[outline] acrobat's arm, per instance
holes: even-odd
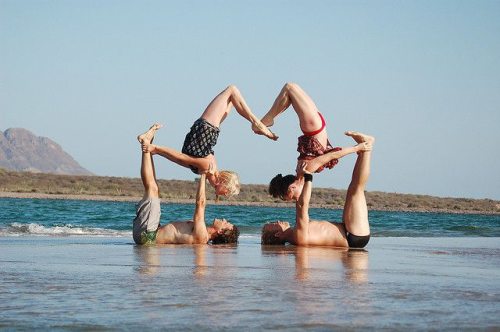
[[[371,143],[363,142],[354,146],[348,147],[344,147],[338,151],[333,151],[317,157],[307,162],[307,166],[306,166],[305,170],[312,173],[322,166],[334,159],[339,159],[347,155],[354,153],[371,150]],[[297,174],[300,166],[300,160],[297,169]]]
[[[194,243],[198,243],[202,244],[208,242],[208,234],[205,222],[206,195],[205,191],[206,184],[206,175],[202,174],[199,180],[196,198],[196,204],[193,219],[194,226],[192,236],[193,234]]]
[[[298,245],[308,245],[309,229],[309,214],[308,212],[312,189],[312,174],[304,171],[303,175],[305,179],[304,185],[299,199],[296,204],[296,240]]]

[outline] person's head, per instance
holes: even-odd
[[[290,174],[283,177],[282,174],[277,174],[271,181],[269,185],[269,194],[276,198],[279,198],[286,201],[297,200],[300,196],[302,191],[303,185],[294,175]]]
[[[230,223],[225,219],[214,219],[212,226],[215,231],[212,235],[210,239],[211,243],[214,244],[237,243],[239,235],[239,229],[234,225]]]
[[[288,222],[278,221],[276,222],[268,223],[263,226],[261,236],[261,244],[268,245],[282,245],[286,243],[286,240],[283,235],[286,230],[290,228],[290,224]]]
[[[238,174],[232,171],[223,170],[218,172],[217,179],[217,184],[214,186],[216,195],[229,197],[231,196],[238,195],[240,191],[240,183],[239,179]]]

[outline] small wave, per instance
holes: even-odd
[[[86,227],[78,227],[70,224],[64,225],[59,225],[50,227],[34,223],[25,224],[19,223],[12,223],[6,228],[0,230],[0,235],[7,236],[36,235],[59,236],[110,236],[114,237],[131,236],[131,231],[120,231],[109,229]]]
[[[251,239],[256,238],[260,239],[260,234],[251,234],[245,233],[247,234],[240,234],[239,238],[247,238]]]
[[[454,232],[459,232],[463,235],[468,236],[498,236],[498,232],[494,229],[487,227],[472,225],[459,225],[455,226],[447,227],[446,230]]]

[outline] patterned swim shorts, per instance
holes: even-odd
[[[339,147],[333,147],[328,140],[327,143],[327,148],[323,147],[321,143],[313,136],[302,135],[298,139],[298,146],[297,150],[299,154],[298,160],[311,160],[317,157],[332,151],[339,151],[343,148]],[[324,165],[318,168],[314,173],[319,173],[326,168],[331,169],[338,163],[338,159],[333,159]]]
[[[182,152],[193,157],[202,158],[214,153],[213,148],[216,144],[220,131],[220,129],[201,118],[195,122],[191,128],[189,133],[186,135],[182,150]]]
[[[213,148],[216,144],[220,131],[221,130],[203,119],[199,118],[192,126],[189,133],[186,135],[182,150],[182,153],[198,158],[204,158],[211,154],[214,154]],[[198,174],[198,169],[193,166],[189,166],[193,173]]]

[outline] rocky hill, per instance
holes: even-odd
[[[91,175],[92,173],[82,167],[67,153],[57,143],[46,137],[38,137],[26,129],[18,128],[10,128],[4,132],[0,132],[0,168],[17,171],[21,171],[75,175]]]

